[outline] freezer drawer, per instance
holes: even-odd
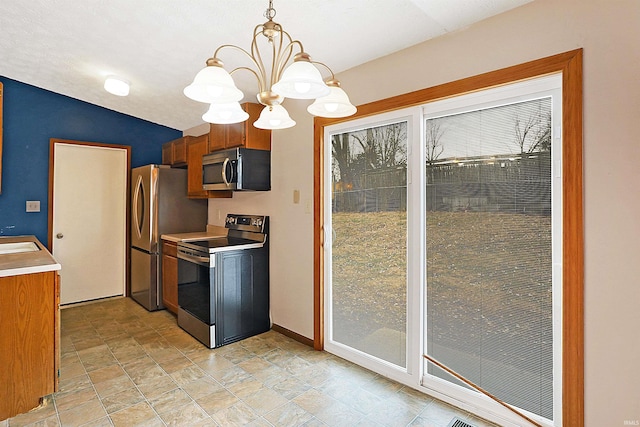
[[[160,254],[152,254],[135,248],[131,248],[131,297],[149,311],[155,311],[163,308],[160,282],[159,265]]]

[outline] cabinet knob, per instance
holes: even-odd
[[[57,239],[62,239],[64,237],[62,233],[57,233],[56,236]]]

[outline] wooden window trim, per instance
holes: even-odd
[[[325,127],[359,118],[417,105],[511,83],[556,73],[562,72],[563,204],[563,320],[562,344],[563,348],[562,373],[562,415],[564,420],[571,420],[571,424],[578,427],[584,427],[584,253],[583,172],[582,168],[583,156],[583,53],[582,48],[537,60],[389,98],[359,106],[356,115],[345,118],[333,119],[315,117],[314,125],[314,348],[320,350],[324,348],[324,264],[322,247],[324,240],[323,172],[324,168],[323,148]]]

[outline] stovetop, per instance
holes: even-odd
[[[223,251],[257,248],[263,247],[267,238],[268,217],[264,216],[228,214],[224,226],[229,230],[227,237],[222,237],[208,238],[200,240],[178,242],[178,250],[183,249],[210,254]]]

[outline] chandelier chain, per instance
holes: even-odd
[[[273,0],[269,0],[269,5],[264,14],[264,17],[268,19],[268,20],[272,20],[276,15],[276,11],[273,7],[272,2],[273,4]]]

